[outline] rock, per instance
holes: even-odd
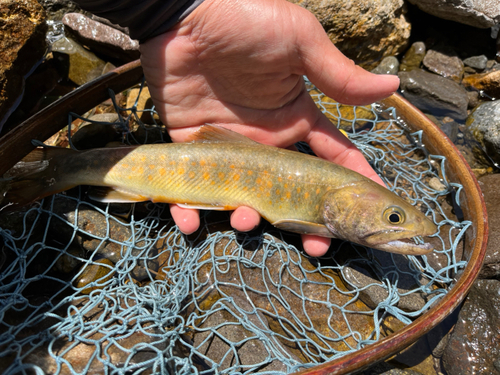
[[[52,44],[52,48],[54,52],[58,52],[69,56],[69,70],[68,75],[69,79],[78,85],[82,85],[100,76],[102,73],[106,63],[91,52],[85,49],[74,41],[66,37],[63,37]]]
[[[0,50],[2,54],[0,61],[0,130],[10,114],[17,106],[23,93],[25,78],[41,60],[46,50],[45,34],[46,30],[45,13],[42,7],[34,0],[5,0],[0,2],[1,27],[0,32]]]
[[[406,9],[403,0],[381,0],[368,2],[363,0],[288,0],[311,11],[318,19],[326,31],[330,39],[342,52],[357,63],[374,67],[374,63],[387,56],[395,56],[402,52],[407,46],[410,33],[410,24],[405,17]]]
[[[399,77],[401,81],[400,86],[404,97],[421,110],[430,112],[435,115],[440,116],[449,116],[455,119],[465,119],[467,115],[468,97],[466,90],[456,82],[434,74],[415,69],[408,72],[400,72]]]
[[[60,21],[66,13],[77,12],[83,12],[79,6],[74,2],[70,0],[37,0],[42,5],[45,10],[47,14],[48,19]]]
[[[75,282],[75,287],[80,290],[80,293],[85,294],[89,294],[93,291],[103,288],[112,278],[114,274],[114,264],[106,258],[101,258],[92,263],[85,264],[79,272],[80,273]]]
[[[486,153],[495,163],[500,163],[500,100],[497,101],[485,102],[481,104],[472,111],[466,121],[466,125],[468,126],[468,130]]]
[[[135,104],[137,112],[137,116],[142,122],[146,124],[150,124],[154,123],[153,117],[154,119],[159,121],[158,116],[152,113],[152,109],[154,106],[148,87],[143,87],[142,90],[139,88],[134,88],[130,90],[127,99],[127,108],[132,108]],[[131,113],[131,111],[127,111],[127,115]]]
[[[126,34],[114,28],[91,19],[79,13],[69,13],[64,16],[62,20],[65,26],[75,35],[77,40],[82,44],[88,47],[93,51],[112,59],[116,59],[126,63],[140,58],[139,45],[138,41],[132,39]]]
[[[390,74],[397,75],[397,74],[399,70],[399,62],[397,58],[393,56],[389,56],[384,58],[381,62],[376,68],[372,70],[372,73],[379,74]]]
[[[485,55],[481,55],[479,56],[475,56],[469,57],[463,60],[464,65],[471,67],[475,69],[482,70],[486,69],[487,65],[488,59]]]
[[[489,28],[500,22],[500,3],[496,1],[486,0],[408,0],[413,4],[417,5],[423,11],[441,18],[480,28]]]
[[[498,204],[500,201],[500,174],[493,174],[483,176],[478,180],[484,197],[488,216],[488,220],[490,229],[486,253],[482,268],[479,275],[480,278],[492,278],[500,276],[500,231],[497,229],[500,228],[500,207]]]
[[[469,75],[463,79],[462,84],[467,88],[485,91],[483,92],[494,99],[500,97],[500,70],[492,70],[492,71],[485,73]]]
[[[385,280],[390,279],[391,286],[394,281],[392,278],[397,278],[397,288],[400,298],[396,306],[406,311],[417,311],[422,309],[426,303],[425,297],[419,292],[410,292],[420,286],[417,281],[420,277],[420,272],[410,270],[408,259],[400,255],[392,255],[391,261],[391,254],[374,250],[374,259],[367,260],[366,262],[352,262],[348,261],[343,269],[342,274],[348,288],[360,290],[360,299],[374,310],[380,303],[389,299],[389,293],[387,289]]]
[[[420,69],[421,64],[425,56],[426,52],[426,45],[422,42],[414,42],[402,58],[400,66],[400,71],[410,71],[416,69]]]
[[[423,60],[424,66],[430,71],[440,75],[446,78],[450,78],[458,82],[462,79],[464,69],[464,65],[461,59],[457,56],[455,52],[449,49],[436,50],[430,49],[426,54]]]
[[[499,374],[500,370],[494,366],[500,355],[500,314],[500,280],[478,280],[473,285],[459,314],[458,321],[451,335],[450,340],[443,355],[443,365],[448,374],[464,375],[469,374]]]
[[[121,134],[119,125],[114,125],[110,124],[118,121],[118,114],[114,113],[103,113],[88,117],[92,122],[88,121],[81,124],[77,132],[72,136],[71,140],[76,149],[82,150],[94,148],[105,147],[110,142],[116,141],[120,139]]]

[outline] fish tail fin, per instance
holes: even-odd
[[[78,152],[70,149],[60,148],[38,148],[33,151],[8,171],[4,175],[0,180],[0,211],[4,209],[12,210],[17,207],[26,205],[36,200],[68,189],[77,185],[70,182],[72,179],[64,175],[71,172],[67,167],[68,163],[68,156]]]

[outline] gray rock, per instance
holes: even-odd
[[[440,75],[447,78],[451,78],[456,81],[460,81],[463,75],[464,65],[461,59],[457,56],[455,52],[451,50],[436,50],[430,49],[426,54],[423,60],[424,66],[430,71]]]
[[[485,55],[481,55],[479,56],[474,56],[464,59],[463,62],[466,65],[475,69],[482,70],[484,70],[487,66],[488,59]]]
[[[64,14],[72,12],[83,12],[79,6],[74,2],[70,0],[37,0],[42,5],[46,12],[49,20],[55,20],[59,21],[63,18]]]
[[[500,163],[500,100],[498,101],[484,102],[475,109],[468,117],[466,123],[470,132],[490,158],[497,163]]]
[[[473,285],[459,314],[458,321],[443,355],[443,365],[448,374],[460,375],[473,374],[499,374],[499,370],[494,366],[500,355],[500,314],[500,280],[478,280]]]
[[[95,52],[111,58],[127,62],[138,59],[140,55],[139,50],[139,45],[138,41],[132,39],[126,34],[112,27],[91,19],[79,13],[71,13],[65,15],[62,20],[65,26],[73,32],[79,42],[87,46]]]
[[[409,0],[412,4],[416,5],[422,10],[437,17],[453,21],[480,28],[489,28],[500,22],[500,2],[493,0]]]
[[[420,276],[419,272],[412,271],[409,267],[407,259],[400,255],[392,255],[396,266],[387,266],[393,264],[390,254],[377,251],[374,251],[374,261],[364,262],[363,264],[357,263],[351,263],[343,269],[342,274],[349,288],[360,288],[360,299],[372,308],[376,308],[380,303],[387,300],[389,296],[389,292],[382,281],[385,275],[389,274],[389,277],[397,277],[398,293],[402,295],[396,306],[406,311],[417,311],[423,308],[426,302],[425,298],[419,293],[406,294],[419,286],[418,280]]]
[[[384,58],[381,62],[376,68],[372,70],[372,73],[379,74],[390,74],[395,75],[398,73],[399,69],[399,62],[397,58],[393,56],[389,56]]]
[[[398,74],[401,81],[400,86],[404,97],[421,110],[430,112],[435,115],[440,116],[449,116],[455,119],[465,119],[467,115],[467,108],[469,99],[466,90],[461,86],[458,83],[435,74],[429,73],[419,69],[417,69],[407,72],[401,72]]]
[[[500,228],[500,208],[499,204],[500,200],[500,174],[484,175],[479,179],[479,183],[484,196],[487,211],[490,230],[485,258],[479,277],[484,278],[491,278],[500,276],[500,231],[497,229]]]

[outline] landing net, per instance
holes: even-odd
[[[460,217],[460,199],[464,194],[461,186],[447,181],[445,159],[428,153],[422,145],[420,132],[410,134],[393,109],[383,110],[376,105],[364,107],[341,106],[323,95],[308,83],[311,94],[317,104],[363,153],[391,189],[420,209],[438,225],[440,231],[432,240],[436,250],[428,256],[405,256],[386,253],[335,240],[327,256],[312,259],[303,253],[298,235],[282,232],[265,223],[252,233],[235,233],[230,227],[227,213],[202,212],[202,226],[194,235],[184,236],[174,225],[165,204],[103,205],[87,200],[85,187],[47,198],[41,203],[0,218],[0,235],[3,241],[0,257],[0,372],[8,374],[76,374],[95,373],[118,374],[244,374],[257,372],[277,374],[289,373],[337,358],[371,344],[409,324],[448,292],[456,274],[466,266],[462,258],[464,233],[471,224]],[[124,143],[161,142],[166,139],[163,126],[155,121],[154,109],[139,110],[137,100],[131,108],[120,107],[117,98],[112,94],[113,106],[119,115],[113,123],[92,122],[97,127],[108,127],[119,133]],[[149,124],[143,124],[144,112],[150,112]],[[71,114],[68,127],[71,134],[71,123],[79,117]]]

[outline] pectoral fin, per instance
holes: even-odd
[[[325,237],[334,237],[332,233],[328,229],[325,225],[321,224],[304,221],[293,219],[284,219],[271,223],[276,227],[280,229],[297,233],[315,235]]]

